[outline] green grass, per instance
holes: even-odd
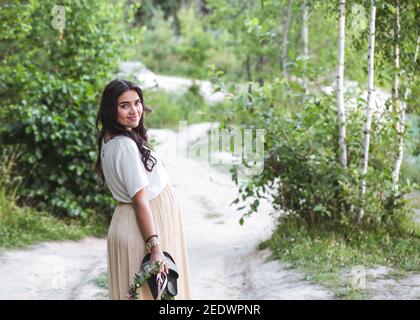
[[[184,94],[173,94],[167,93],[161,90],[155,91],[148,91],[145,95],[145,104],[150,107],[151,107],[152,111],[147,117],[145,121],[146,128],[157,128],[178,129],[179,121],[186,120],[189,124],[201,122],[214,121],[220,117],[220,111],[222,108],[220,104],[211,105],[206,102],[197,91],[197,88],[193,87]]]
[[[8,249],[13,248],[19,248],[45,241],[70,240],[80,240],[87,236],[105,237],[108,223],[107,217],[91,213],[84,219],[58,218],[46,212],[36,211],[28,207],[18,207],[10,196],[5,195],[4,189],[0,188],[0,248]]]
[[[384,266],[394,268],[393,274],[401,276],[411,271],[420,272],[420,232],[418,226],[405,234],[393,235],[362,233],[348,241],[340,232],[335,232],[331,230],[311,229],[307,227],[300,228],[292,221],[279,224],[271,239],[265,241],[260,244],[260,249],[270,248],[273,253],[273,258],[281,260],[288,263],[293,267],[300,269],[304,273],[307,280],[318,282],[330,289],[338,298],[347,299],[368,299],[371,293],[367,290],[353,289],[350,274],[352,267],[360,265],[367,269],[376,266]]]
[[[96,278],[94,280],[95,285],[99,287],[104,289],[108,289],[108,274],[107,272],[103,272]]]

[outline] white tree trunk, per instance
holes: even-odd
[[[400,70],[399,55],[399,44],[400,26],[399,1],[397,0],[395,2],[396,12],[395,10],[394,33],[394,72],[392,94],[392,103],[394,112],[396,112],[398,116],[397,130],[398,140],[398,150],[397,155],[394,162],[394,166],[392,176],[392,186],[394,190],[398,190],[398,185],[400,170],[403,158],[403,131],[401,125],[404,121],[402,118],[402,113],[400,109],[399,98],[399,74]]]
[[[366,121],[364,131],[364,137],[362,145],[362,150],[363,154],[361,162],[361,180],[360,191],[361,199],[363,199],[366,192],[366,175],[368,170],[369,150],[371,134],[372,112],[373,104],[375,100],[374,77],[374,60],[375,38],[375,32],[376,10],[375,0],[371,0],[371,10],[369,32],[368,64],[368,81],[367,90],[368,94],[367,98]],[[359,212],[359,222],[364,214],[364,206],[362,205]]]
[[[340,158],[342,166],[346,168],[347,166],[347,158],[346,135],[346,116],[344,104],[344,59],[345,37],[345,8],[346,4],[345,0],[340,0],[339,5],[340,14],[339,21],[339,37],[338,60],[337,90],[337,106],[339,125],[339,138]]]
[[[283,74],[286,79],[288,79],[287,63],[288,47],[288,38],[290,23],[292,12],[292,6],[293,0],[288,0],[288,4],[285,18],[284,19],[283,27],[282,44],[281,62],[281,66],[283,71]]]
[[[405,115],[407,107],[407,103],[406,102],[409,96],[410,92],[409,83],[407,83],[406,89],[404,93],[404,100],[402,103],[402,107],[398,116],[399,123],[397,127],[398,129],[398,152],[395,160],[393,173],[392,178],[393,176],[393,186],[394,190],[398,190],[398,184],[400,171],[403,160],[404,152],[404,142],[405,120],[406,122]],[[416,64],[419,48],[420,37],[417,38],[417,43],[413,60],[413,63]]]
[[[411,76],[409,76],[407,83],[407,85],[404,93],[403,110],[405,112],[407,108],[406,106],[406,102],[411,92],[410,93]],[[413,59],[413,66],[415,67],[417,60],[420,42],[420,36],[417,37],[416,47]]]
[[[303,0],[302,13],[302,36],[303,46],[302,50],[303,50],[304,65],[306,66],[306,61],[308,58],[308,26],[307,22],[308,18],[308,7],[307,0]],[[304,73],[303,80],[303,86],[305,94],[306,95],[308,94],[308,90],[306,78],[305,74]]]

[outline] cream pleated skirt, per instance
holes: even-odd
[[[130,284],[133,278],[135,273],[139,272],[142,259],[147,253],[144,240],[137,223],[135,211],[132,204],[118,204],[114,211],[107,235],[108,279],[109,298],[112,300],[125,300],[127,296]],[[191,299],[190,288],[190,279],[188,258],[181,211],[177,198],[169,184],[167,184],[163,191],[156,197],[149,201],[150,206],[153,214],[156,231],[158,235],[162,251],[166,251],[170,253],[174,259],[179,271],[177,300],[186,300]],[[143,300],[154,300],[149,288],[146,284],[138,289],[138,299]]]

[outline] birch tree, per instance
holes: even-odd
[[[403,106],[402,111],[405,113],[407,109],[407,101],[411,92],[410,93],[411,76],[413,75],[410,75],[408,79],[406,88],[404,93],[403,102]],[[418,36],[417,39],[416,46],[413,59],[413,63],[414,69],[417,62],[418,53],[419,49],[420,41],[420,36]]]
[[[307,22],[308,18],[308,7],[307,0],[303,0],[302,9],[302,41],[303,45],[302,49],[302,53],[304,61],[304,65],[306,65],[306,61],[308,58],[308,26]],[[303,81],[303,86],[305,95],[309,94],[308,93],[308,90],[307,83],[305,75],[304,74]]]
[[[342,165],[345,169],[347,166],[347,157],[346,134],[346,116],[344,104],[344,59],[345,37],[345,20],[346,0],[339,0],[339,36],[338,59],[338,64],[337,87],[337,106],[339,126],[339,137],[340,159]]]
[[[376,8],[375,0],[371,0],[371,9],[369,29],[369,36],[368,59],[368,74],[367,97],[366,120],[363,136],[362,149],[363,153],[361,163],[361,177],[360,193],[362,201],[366,192],[366,176],[368,169],[369,151],[371,132],[372,114],[372,110],[373,104],[375,100],[374,79],[374,64],[375,42],[375,30]],[[359,222],[364,214],[364,210],[363,201],[359,212]]]
[[[280,63],[282,68],[284,77],[288,79],[287,63],[288,43],[289,43],[288,38],[290,24],[292,13],[292,8],[293,0],[288,0],[287,8],[285,18],[284,16],[283,28],[282,41],[281,48],[282,50],[281,55],[281,59]]]
[[[393,180],[393,186],[394,190],[398,190],[398,184],[401,166],[403,161],[404,151],[404,143],[405,121],[405,116],[407,108],[407,102],[410,92],[410,88],[409,84],[410,80],[409,78],[408,81],[407,86],[405,90],[400,112],[398,116],[398,152],[395,160],[394,167],[393,176],[392,174]],[[413,64],[415,65],[417,61],[419,46],[420,37],[417,37],[417,42],[413,60]]]
[[[402,113],[400,109],[399,98],[399,81],[400,65],[399,48],[400,26],[400,7],[399,0],[395,0],[395,9],[393,30],[394,30],[393,36],[394,38],[394,73],[393,77],[392,98],[392,102],[393,110],[398,116],[397,130],[398,140],[398,150],[396,158],[395,157],[394,168],[392,174],[392,187],[396,190],[398,186],[399,175],[402,161],[403,153],[403,138],[403,132],[401,124],[404,123],[404,119],[401,118]]]

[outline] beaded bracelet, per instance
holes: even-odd
[[[147,242],[146,245],[146,250],[150,253],[152,248],[156,246],[160,246],[160,245],[159,241],[155,240],[153,241]]]
[[[150,236],[146,239],[145,243],[146,241],[146,243],[153,237],[159,238],[157,237],[159,236],[155,234]]]

